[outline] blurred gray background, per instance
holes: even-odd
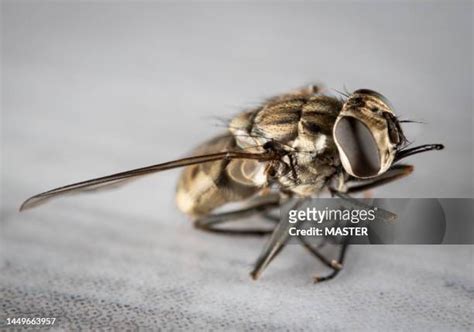
[[[417,143],[445,143],[446,150],[418,155],[410,159],[417,169],[411,177],[378,189],[375,195],[389,197],[473,197],[473,67],[472,2],[346,2],[251,3],[67,2],[2,2],[2,78],[0,272],[0,327],[6,317],[57,316],[56,328],[138,327],[240,329],[332,329],[464,330],[473,329],[473,246],[379,246],[350,248],[344,271],[333,281],[313,286],[310,276],[328,271],[297,245],[286,249],[256,283],[247,275],[265,240],[222,237],[195,231],[186,217],[178,212],[174,204],[174,189],[178,171],[153,175],[116,191],[56,200],[36,210],[18,214],[19,204],[28,196],[64,184],[181,157],[200,142],[224,130],[221,121],[276,94],[316,81],[336,90],[374,89],[389,97],[401,118],[425,122],[405,125],[407,137]]]

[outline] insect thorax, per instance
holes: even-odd
[[[299,98],[297,97],[270,102],[255,110],[240,114],[231,121],[229,128],[235,138],[236,142],[239,147],[248,151],[263,152],[265,143],[273,142],[289,152],[283,159],[284,165],[277,166],[277,172],[274,176],[274,180],[285,189],[304,196],[315,194],[326,184],[328,179],[335,174],[337,168],[340,164],[339,156],[332,135],[333,125],[342,107],[341,102],[336,98],[320,95]]]

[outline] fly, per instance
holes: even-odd
[[[444,149],[442,144],[429,144],[408,148],[406,139],[392,106],[386,98],[377,92],[366,89],[357,90],[341,99],[323,94],[317,86],[311,86],[269,99],[259,107],[239,114],[230,121],[227,132],[208,141],[196,148],[190,157],[118,173],[56,188],[31,197],[21,205],[20,211],[30,208],[57,196],[106,186],[129,179],[180,167],[185,167],[177,184],[176,201],[179,209],[192,218],[196,228],[209,232],[239,235],[262,235],[271,234],[250,275],[256,280],[265,268],[286,244],[287,232],[285,224],[274,219],[270,213],[287,202],[294,202],[293,208],[300,206],[305,199],[319,195],[325,191],[350,201],[352,194],[368,190],[402,178],[413,172],[413,166],[399,163],[404,158],[421,152]],[[274,229],[226,229],[219,226],[229,221],[244,218],[258,214],[276,222]],[[347,245],[342,244],[337,259],[329,260],[314,247],[300,238],[305,248],[333,271],[329,274],[314,280],[319,281],[330,280],[341,270]],[[241,202],[243,208],[229,212],[215,213],[215,210],[231,202]]]

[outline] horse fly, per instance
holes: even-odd
[[[218,227],[225,222],[258,214],[270,217],[268,212],[279,207],[290,199],[299,202],[306,198],[316,196],[326,190],[336,196],[349,198],[351,194],[371,189],[408,175],[413,172],[413,166],[398,164],[401,159],[421,152],[444,149],[442,144],[428,144],[409,148],[400,124],[388,100],[377,92],[366,89],[358,90],[341,98],[326,95],[315,85],[269,99],[259,107],[239,114],[230,121],[227,132],[208,141],[197,148],[190,157],[114,174],[56,188],[31,197],[21,205],[20,212],[56,196],[107,186],[124,180],[179,167],[185,167],[178,182],[176,198],[178,207],[193,219],[196,228],[215,233],[250,235],[273,234],[258,259],[250,275],[256,280],[263,270],[284,246],[287,238],[282,230],[281,221],[272,229],[231,229]],[[301,240],[306,248],[333,271],[329,274],[314,280],[321,281],[333,278],[342,268],[346,245],[342,244],[336,259],[328,260],[315,247]],[[242,202],[242,209],[221,213],[212,213],[218,208],[232,202]]]

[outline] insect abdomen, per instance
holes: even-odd
[[[176,201],[180,210],[189,215],[195,217],[209,214],[213,210],[227,203],[244,200],[254,195],[265,185],[266,181],[264,174],[264,164],[258,162],[253,160],[222,160],[220,161],[210,162],[186,167],[183,171],[177,185]],[[234,137],[230,135],[216,137],[196,149],[192,154],[207,154],[225,151],[237,150]]]

